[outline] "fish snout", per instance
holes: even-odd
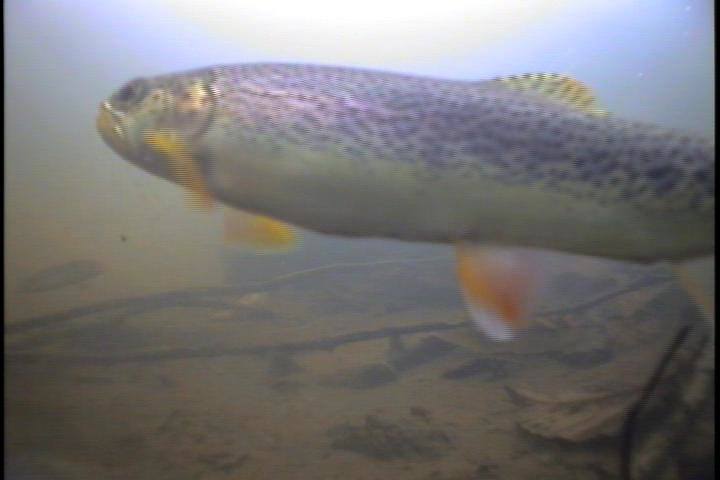
[[[128,153],[128,146],[127,131],[124,125],[124,120],[125,114],[114,108],[107,100],[100,104],[98,114],[96,120],[96,128],[103,139],[114,151],[125,157]]]

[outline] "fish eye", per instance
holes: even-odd
[[[127,103],[139,100],[146,90],[146,84],[144,80],[140,79],[136,79],[129,82],[120,89],[114,96],[114,100],[124,103]]]

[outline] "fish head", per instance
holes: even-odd
[[[210,79],[203,71],[196,74],[170,75],[147,78],[137,78],[126,83],[111,96],[100,104],[96,122],[97,129],[104,141],[117,153],[125,159],[148,172],[170,180],[174,180],[165,155],[148,143],[148,135],[160,132],[170,132],[182,139],[186,144],[190,144],[205,132],[211,122],[214,103],[214,98]]]

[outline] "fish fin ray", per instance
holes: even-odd
[[[456,250],[458,280],[467,307],[474,324],[490,338],[497,341],[507,341],[515,337],[517,331],[526,326],[531,302],[536,286],[537,273],[531,257],[523,250],[457,245]]]
[[[579,110],[591,115],[603,117],[609,114],[599,104],[592,90],[581,82],[563,74],[533,73],[527,74],[495,78],[493,81],[516,90],[534,92],[548,99]]]
[[[196,210],[211,211],[215,205],[215,201],[211,193],[196,161],[187,143],[178,132],[170,129],[145,131],[144,139],[148,146],[167,160],[168,168],[175,181],[185,189],[190,207]]]
[[[294,249],[299,241],[299,237],[295,227],[291,225],[266,216],[257,215],[239,210],[229,208],[224,210],[224,223],[225,241],[229,244],[238,244],[247,246],[259,251],[271,253],[283,253]]]

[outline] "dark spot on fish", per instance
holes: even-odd
[[[607,159],[610,155],[610,151],[604,144],[600,144],[589,152],[595,161],[601,161]]]
[[[629,168],[625,168],[625,175],[628,183],[633,183],[638,179],[639,175],[639,174],[635,169]]]
[[[646,171],[646,175],[654,182],[654,189],[657,194],[663,193],[673,188],[683,176],[683,172],[679,169],[673,166],[659,166],[654,168],[653,168]]]
[[[293,125],[293,130],[297,133],[301,135],[303,135],[307,133],[308,132],[308,128],[304,125],[298,123]]]
[[[594,172],[591,172],[593,171],[589,169],[585,169],[583,170],[582,170],[579,176],[579,180],[586,182],[590,180],[594,176]]]
[[[143,79],[134,79],[123,86],[112,98],[113,101],[125,104],[133,103],[142,99],[147,90],[147,82]]]
[[[358,158],[362,158],[364,155],[364,151],[353,146],[349,145],[344,145],[343,149],[345,153],[352,157]]]
[[[655,194],[658,195],[665,193],[667,193],[672,190],[678,184],[682,177],[667,177],[655,185]]]
[[[709,177],[709,173],[707,169],[701,169],[703,170],[698,170],[694,173],[694,177],[697,182],[702,183],[708,181]]]
[[[568,174],[567,172],[563,171],[559,172],[558,171],[555,175],[555,179],[559,181],[567,180]]]

